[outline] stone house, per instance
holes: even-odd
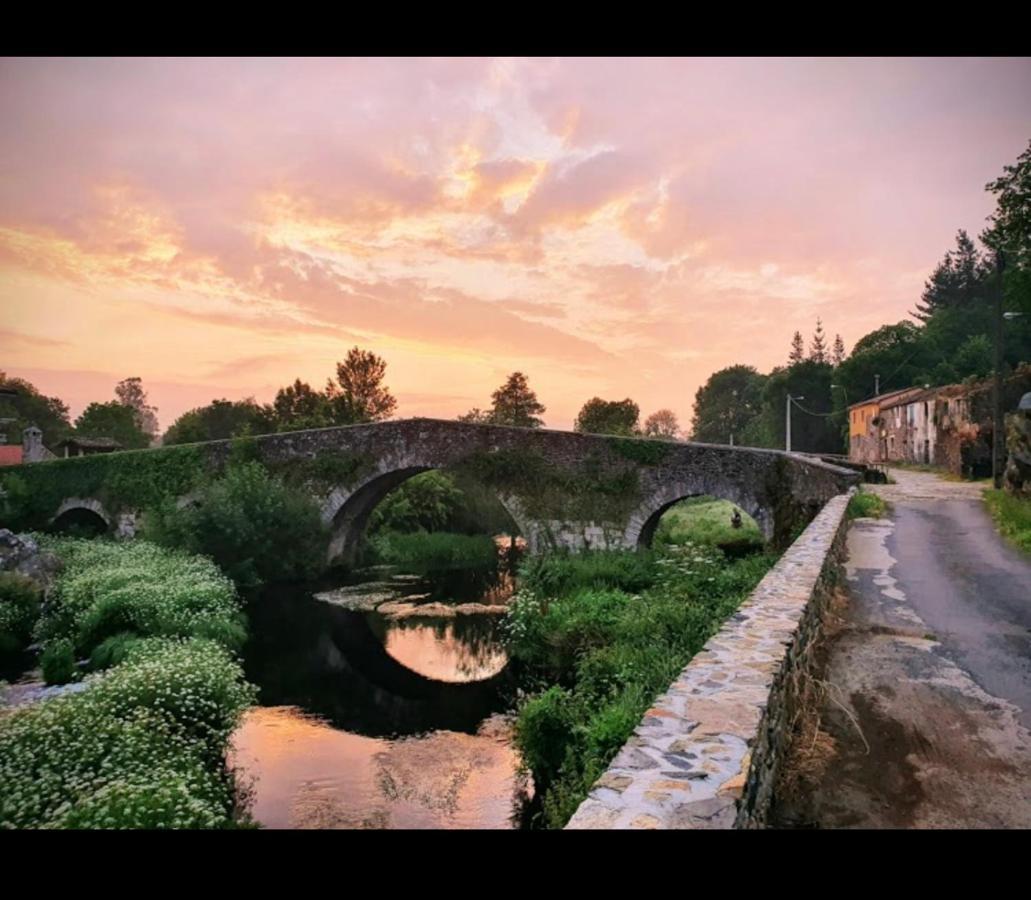
[[[887,435],[882,426],[881,409],[882,405],[902,396],[914,393],[914,389],[903,389],[882,394],[849,406],[849,457],[850,461],[872,464],[878,463],[888,459]]]
[[[859,463],[902,462],[934,465],[967,477],[982,477],[991,473],[991,456],[993,421],[993,380],[986,379],[977,382],[930,388],[910,388],[878,396],[850,406],[850,459]],[[1031,389],[1031,364],[1023,364],[1003,381],[1002,407],[1006,411],[1014,410],[1023,393]]]

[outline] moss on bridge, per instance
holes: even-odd
[[[207,458],[199,445],[185,445],[172,447],[100,454],[36,463],[0,472],[0,487],[4,491],[0,503],[0,525],[16,529],[44,528],[65,499],[75,497],[97,499],[110,513],[127,508],[139,509],[151,506],[170,496],[182,496],[194,488],[207,473]]]

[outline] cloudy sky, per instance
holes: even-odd
[[[383,355],[400,414],[449,417],[489,402],[490,392],[515,368],[528,373],[552,427],[568,427],[586,398],[634,398],[645,414],[668,406],[688,425],[695,391],[713,370],[742,361],[766,371],[785,360],[795,329],[809,337],[817,316],[850,347],[863,333],[904,317],[959,227],[977,234],[993,204],[983,186],[1017,158],[1031,137],[1031,60],[579,59],[342,59],[0,60],[0,368],[66,400],[76,415],[90,400],[110,400],[119,378],[140,375],[166,428],[179,413],[217,397],[271,399],[276,388],[298,376],[320,386],[354,343]]]

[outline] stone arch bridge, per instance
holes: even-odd
[[[48,498],[36,511],[49,522],[76,510],[91,510],[113,533],[132,536],[145,498],[153,498],[156,476],[147,476],[148,467],[173,467],[178,474],[164,490],[187,503],[191,489],[187,453],[198,477],[225,465],[234,454],[257,459],[315,497],[332,535],[330,558],[345,563],[352,562],[371,511],[387,493],[413,475],[435,468],[468,473],[490,486],[522,531],[532,552],[552,547],[580,548],[589,547],[633,548],[649,544],[662,512],[682,498],[704,494],[731,501],[754,518],[768,541],[784,547],[800,527],[808,523],[828,499],[847,490],[859,477],[856,473],[809,457],[769,450],[486,425],[420,418],[338,427],[36,463],[21,468]],[[76,481],[75,466],[91,474]]]

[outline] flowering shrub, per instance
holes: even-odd
[[[234,783],[220,760],[227,738],[245,707],[254,702],[254,689],[243,681],[242,672],[227,651],[206,640],[146,639],[132,645],[123,664],[106,672],[88,676],[89,689],[7,713],[0,720],[0,828],[216,828],[233,826],[236,800]]]
[[[541,800],[543,825],[560,828],[575,810],[591,786],[631,734],[648,707],[755,586],[774,561],[772,556],[758,555],[729,562],[721,551],[702,543],[689,542],[667,547],[653,556],[625,555],[636,559],[620,564],[610,552],[603,563],[592,562],[588,553],[581,562],[535,563],[534,575],[516,596],[505,624],[506,643],[530,695],[520,708],[514,735],[525,765],[531,770]],[[647,586],[639,592],[599,585],[598,574],[604,574],[601,584],[612,584],[613,575]],[[541,590],[539,585],[552,585],[552,592]]]
[[[35,630],[47,648],[61,639],[70,642],[75,653],[85,657],[106,641],[117,635],[208,638],[232,650],[240,650],[246,637],[245,620],[233,583],[208,559],[161,548],[143,541],[120,543],[63,538],[41,537],[41,542],[60,557],[65,567],[48,599],[48,608]]]

